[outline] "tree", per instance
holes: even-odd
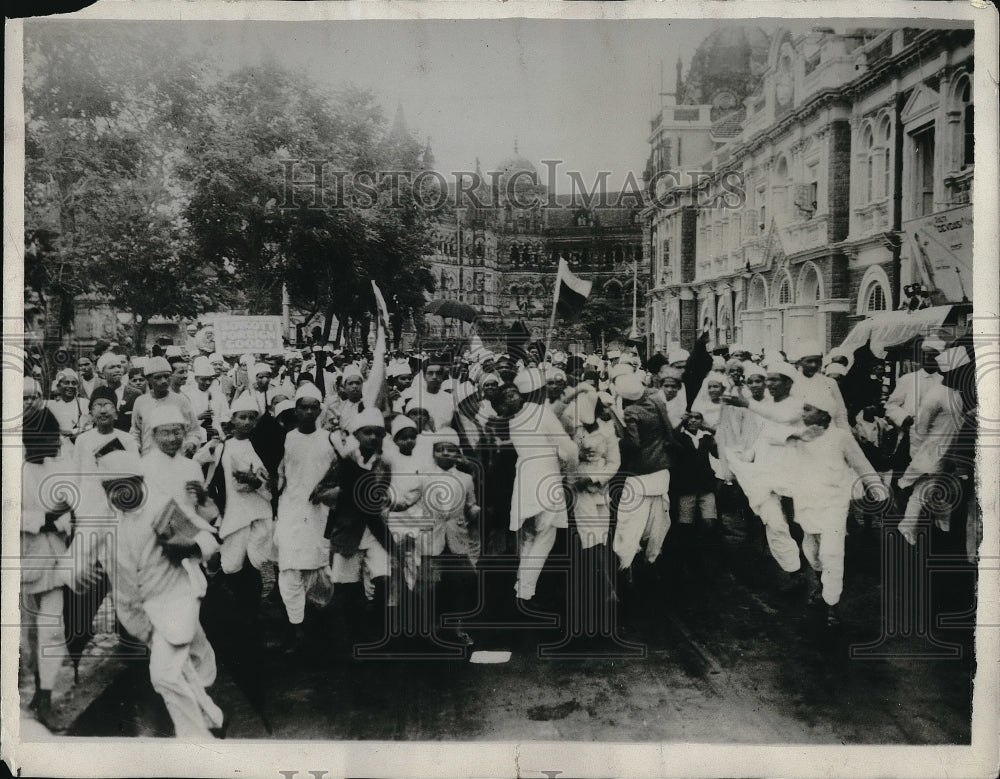
[[[581,312],[577,324],[585,330],[594,344],[599,346],[603,335],[606,342],[617,340],[622,340],[628,335],[631,325],[630,314],[624,310],[620,304],[615,305],[603,299],[588,300]]]
[[[183,170],[193,192],[185,212],[199,251],[207,260],[230,267],[243,281],[251,310],[272,311],[283,283],[293,304],[310,318],[323,317],[323,339],[330,337],[334,319],[350,329],[360,322],[362,338],[374,304],[369,281],[374,279],[404,317],[423,304],[423,291],[434,287],[426,262],[430,218],[405,176],[379,179],[379,171],[417,172],[420,148],[413,139],[389,132],[383,115],[370,93],[351,87],[332,93],[323,92],[305,76],[270,62],[233,73],[214,89],[199,120]]]
[[[31,26],[25,42],[25,176],[26,284],[41,296],[58,302],[57,321],[66,333],[75,316],[75,298],[96,291],[107,295],[111,303],[145,318],[154,314],[199,313],[215,303],[192,291],[189,301],[173,299],[190,291],[183,280],[175,280],[169,273],[182,270],[211,278],[216,271],[191,267],[191,260],[178,264],[184,242],[184,228],[178,213],[184,194],[175,175],[176,162],[202,87],[201,64],[182,57],[168,42],[145,30],[114,33],[53,24]]]

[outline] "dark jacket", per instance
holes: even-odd
[[[347,556],[356,553],[366,526],[385,549],[390,550],[389,539],[384,517],[389,504],[389,487],[391,479],[391,470],[379,457],[369,471],[350,458],[342,458],[332,465],[313,493],[321,498],[339,487],[339,495],[329,513],[325,535],[330,540],[331,552]]]
[[[697,444],[685,431],[682,426],[678,426],[675,431],[678,443],[679,453],[671,473],[670,493],[682,495],[703,494],[715,490],[716,479],[709,460],[709,454],[718,458],[718,450],[714,436],[707,434],[699,438]]]
[[[624,436],[621,443],[623,473],[642,475],[673,467],[678,451],[675,431],[669,423],[667,409],[660,396],[647,388],[639,400],[633,402],[624,409]]]

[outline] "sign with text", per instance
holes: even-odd
[[[220,316],[214,320],[214,338],[217,350],[226,355],[238,355],[250,353],[263,353],[283,350],[282,333],[282,321],[280,316]]]
[[[906,236],[902,249],[903,266],[901,276],[902,284],[921,282],[925,288],[935,293],[934,303],[958,302],[972,298],[972,248],[973,230],[971,205],[964,205],[903,223],[903,230]]]

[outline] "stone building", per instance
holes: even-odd
[[[602,300],[624,311],[631,322],[633,280],[637,277],[638,330],[645,333],[644,298],[649,273],[648,259],[643,255],[639,197],[609,192],[602,202],[596,195],[589,201],[580,195],[550,195],[535,164],[518,152],[515,144],[515,153],[484,174],[477,160],[476,170],[484,184],[473,195],[466,195],[459,209],[439,221],[434,230],[434,252],[428,258],[437,287],[432,297],[458,300],[474,306],[496,329],[521,319],[535,338],[544,339],[552,307],[558,259],[565,258],[574,273],[593,282],[592,300]],[[596,345],[581,325],[558,322],[553,344],[564,348],[574,343],[587,348]],[[456,334],[458,327],[428,316],[429,336]]]
[[[904,286],[919,281],[933,304],[958,303],[971,294],[971,213],[968,201],[972,176],[972,30],[906,30],[853,30],[841,35],[820,28],[798,37],[783,29],[772,35],[762,79],[735,110],[716,118],[712,106],[665,106],[656,120],[667,134],[695,136],[683,144],[712,150],[696,161],[682,156],[673,166],[698,173],[663,189],[661,198],[645,210],[651,255],[650,350],[665,350],[676,344],[688,346],[705,326],[716,344],[740,342],[753,348],[779,349],[800,338],[817,339],[828,348],[837,344],[860,318],[905,304]],[[655,176],[663,144],[653,134],[650,176]]]

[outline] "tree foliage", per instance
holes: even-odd
[[[137,345],[149,317],[157,315],[190,317],[231,304],[259,313],[278,313],[284,284],[296,309],[323,317],[328,335],[332,321],[364,322],[374,309],[369,279],[374,279],[404,318],[421,307],[434,282],[424,260],[432,215],[420,205],[406,176],[376,178],[381,171],[419,172],[421,148],[409,134],[390,127],[371,93],[348,86],[333,93],[273,61],[223,75],[147,30],[105,32],[53,24],[34,26],[26,37],[25,104],[26,127],[25,246],[26,285],[59,304],[59,325],[72,322],[76,298],[96,292],[120,309],[137,315]],[[295,183],[314,178],[315,166],[323,166],[319,200],[312,184]]]

